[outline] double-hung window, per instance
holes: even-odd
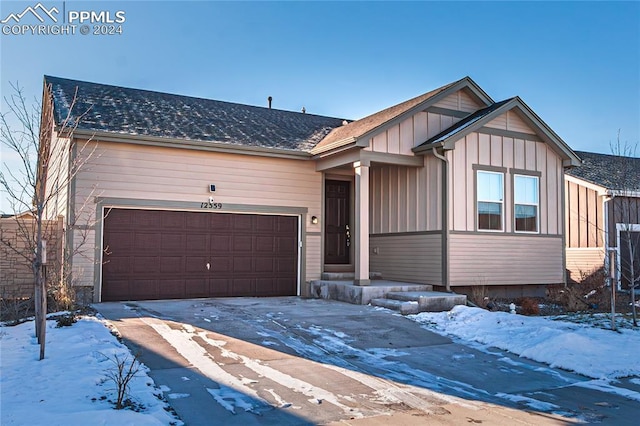
[[[539,232],[539,178],[535,176],[519,175],[514,175],[514,205],[515,227],[515,232],[528,232],[535,233]]]
[[[476,190],[477,196],[477,220],[478,230],[499,231],[504,230],[504,173],[478,170],[477,173],[477,186]]]

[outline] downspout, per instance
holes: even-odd
[[[442,282],[444,285],[447,292],[451,292],[449,277],[449,239],[448,210],[448,177],[449,161],[445,156],[438,153],[436,147],[432,147],[432,154],[443,162],[442,191],[442,262]]]

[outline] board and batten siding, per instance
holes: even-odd
[[[380,272],[385,279],[406,282],[437,285],[441,285],[442,277],[441,234],[417,233],[398,235],[391,234],[385,235],[371,235],[370,240],[370,270]]]
[[[565,179],[565,204],[567,212],[566,215],[566,243],[568,248],[600,248],[604,247],[603,235],[604,231],[604,209],[603,205],[604,201],[603,197],[595,190]]]
[[[450,286],[555,284],[564,283],[564,269],[562,253],[563,247],[562,237],[533,237],[518,235],[511,235],[468,233],[451,233],[450,238]]]
[[[505,232],[513,232],[513,190],[512,185],[514,173],[511,169],[528,171],[540,175],[539,209],[540,213],[539,225],[540,234],[561,235],[563,231],[562,192],[563,171],[562,160],[544,142],[473,132],[455,143],[455,149],[448,153],[450,161],[449,177],[450,185],[450,217],[451,229],[457,231],[476,231],[476,195],[474,166],[482,168],[482,166],[502,168],[506,170],[504,177],[504,206]]]
[[[302,281],[320,278],[321,239],[320,234],[323,221],[322,202],[322,174],[315,171],[315,164],[311,161],[211,152],[99,141],[97,146],[96,153],[88,162],[87,168],[78,174],[76,186],[76,205],[86,204],[92,208],[87,214],[95,218],[95,208],[94,197],[145,200],[155,200],[189,202],[205,202],[213,195],[216,203],[231,204],[307,208],[309,217],[316,216],[320,219],[318,224],[312,224],[303,215],[302,224],[311,235],[307,236],[305,265],[306,275]],[[82,257],[74,258],[74,267],[86,271],[94,271],[94,240],[88,238],[92,250],[85,250]],[[209,193],[209,184],[216,184],[216,193]],[[93,272],[90,280],[82,285],[93,285]]]
[[[442,166],[441,161],[431,155],[424,155],[424,167],[410,167],[387,165],[373,165],[370,170],[370,234],[378,234],[404,232],[429,231],[441,229],[441,212],[440,203],[442,192]]]

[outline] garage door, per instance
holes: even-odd
[[[298,218],[290,216],[121,209],[105,210],[103,241],[102,301],[245,296],[276,296],[295,295],[297,291],[298,239]]]

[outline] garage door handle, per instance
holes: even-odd
[[[207,270],[210,270],[210,263],[207,263],[206,266]]]

